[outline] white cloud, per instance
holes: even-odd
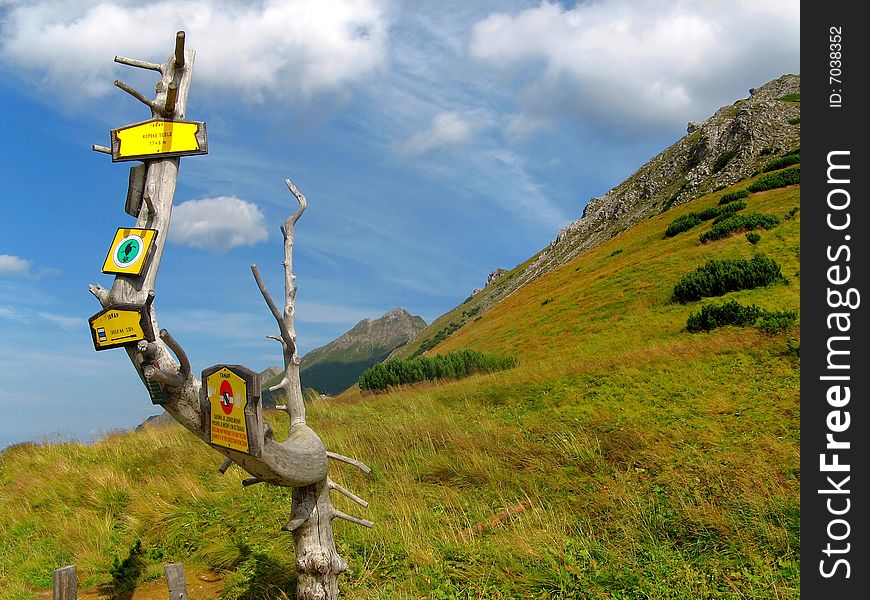
[[[521,136],[565,117],[600,126],[626,131],[685,122],[687,116],[705,116],[720,105],[724,85],[740,85],[742,93],[780,75],[783,63],[799,67],[799,9],[796,3],[768,2],[747,2],[737,11],[732,3],[716,0],[700,3],[674,3],[662,0],[604,0],[594,3],[582,3],[569,10],[548,2],[512,15],[497,12],[475,24],[468,48],[474,58],[500,72],[522,75],[526,83],[518,96],[521,112],[510,121],[509,133]]]
[[[37,3],[23,2],[10,8],[1,25],[0,58],[9,67],[34,73],[42,82],[77,95],[101,96],[108,92],[119,68],[111,60],[116,54],[161,63],[171,54],[177,29],[187,32],[187,47],[197,51],[195,77],[197,86],[243,93],[245,101],[260,100],[272,94],[282,98],[306,97],[317,92],[337,89],[366,78],[385,61],[386,49],[386,25],[377,0],[268,0],[264,2],[234,2],[226,0],[158,1],[145,3],[117,0],[71,2],[50,0]]]
[[[475,126],[472,121],[461,116],[454,112],[443,112],[434,117],[428,130],[414,134],[401,145],[402,151],[410,155],[419,155],[434,150],[461,144],[469,140],[474,132]]]
[[[31,261],[17,257],[17,256],[2,254],[4,255],[0,255],[0,275],[28,276],[31,264]]]
[[[79,317],[71,317],[64,315],[41,311],[35,311],[25,308],[18,308],[0,305],[0,318],[23,324],[39,324],[48,321],[67,331],[72,331],[85,328],[86,324],[85,320]]]
[[[268,235],[264,225],[264,216],[258,205],[230,196],[185,201],[173,209],[172,226],[170,230],[170,240],[179,244],[221,252],[240,246],[253,245],[267,239]]]

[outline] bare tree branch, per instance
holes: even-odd
[[[161,329],[159,333],[160,337],[179,359],[180,367],[179,374],[184,380],[190,375],[191,367],[189,360],[184,350],[166,329]]]
[[[114,61],[118,63],[149,70],[161,71],[161,66],[160,64],[119,56],[115,56]]]
[[[258,267],[255,263],[250,267],[260,291],[266,303],[276,320],[281,331],[281,340],[286,345],[289,339],[290,335],[286,328],[282,315],[267,289],[260,275]],[[295,353],[295,343],[291,340],[292,347]]]
[[[110,296],[110,291],[97,284],[89,284],[89,290],[100,302],[103,307],[105,307],[108,305]]]
[[[371,468],[366,465],[360,461],[334,452],[326,451],[327,457],[347,463],[355,466],[367,474],[371,472]]]
[[[175,388],[179,388],[183,385],[185,380],[180,376],[178,374],[169,372],[152,365],[146,365],[143,370],[143,373],[146,379],[156,381],[164,385]]]
[[[115,80],[114,85],[132,96],[153,110],[155,110],[157,105],[155,101],[148,98],[143,94],[119,80]]]
[[[373,527],[373,522],[363,519],[358,518],[335,509],[333,509],[333,518],[340,518],[357,524],[369,528]]]
[[[332,480],[328,478],[327,482],[330,489],[335,490],[339,492],[352,500],[364,508],[368,506],[368,503],[352,493],[343,487],[337,484]]]

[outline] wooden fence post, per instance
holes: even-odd
[[[76,565],[68,565],[55,570],[53,580],[53,600],[77,600],[77,590]]]
[[[164,570],[166,580],[169,591],[169,600],[188,600],[185,578],[182,563],[174,563],[166,566]]]

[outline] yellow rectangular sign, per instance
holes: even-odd
[[[211,445],[246,453],[252,456],[261,456],[264,443],[264,429],[260,396],[260,384],[258,374],[240,365],[230,364],[217,364],[202,371],[202,390],[208,409],[202,412],[202,431],[208,435],[208,440]]]
[[[111,130],[111,146],[113,162],[203,154],[207,154],[207,145],[206,128],[204,122],[173,121],[160,119],[152,119],[143,122]]]
[[[158,231],[154,229],[132,228],[118,228],[102,268],[102,272],[106,274],[116,274],[138,276],[143,272],[151,255]]]
[[[246,413],[252,390],[249,385],[250,375],[236,366],[232,368],[226,365],[220,365],[205,371],[203,381],[210,409],[209,426],[209,438],[211,444],[250,454],[249,434]]]
[[[143,306],[129,305],[120,305],[107,308],[92,316],[89,320],[90,329],[94,346],[97,351],[119,347],[134,343],[144,339],[153,340],[153,336],[148,308]]]

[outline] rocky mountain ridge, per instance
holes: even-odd
[[[674,207],[752,176],[773,160],[800,148],[800,75],[788,74],[750,91],[748,97],[721,108],[703,122],[688,122],[686,135],[648,161],[624,181],[600,197],[591,199],[584,208],[581,217],[564,228],[548,246],[512,270],[496,269],[490,273],[483,287],[475,289],[463,303],[437,319],[412,342],[394,353],[393,357],[407,357],[433,346],[489,308],[534,280],[568,262],[642,221]]]
[[[771,160],[800,146],[800,74],[787,74],[756,89],[750,89],[750,96],[723,107],[702,123],[689,122],[685,136],[651,159],[626,180],[603,195],[588,202],[580,218],[565,227],[549,245],[532,258],[525,268],[506,277],[500,272],[493,282],[493,272],[488,279],[482,309],[492,305],[531,281],[586,252],[644,219],[751,176]]]

